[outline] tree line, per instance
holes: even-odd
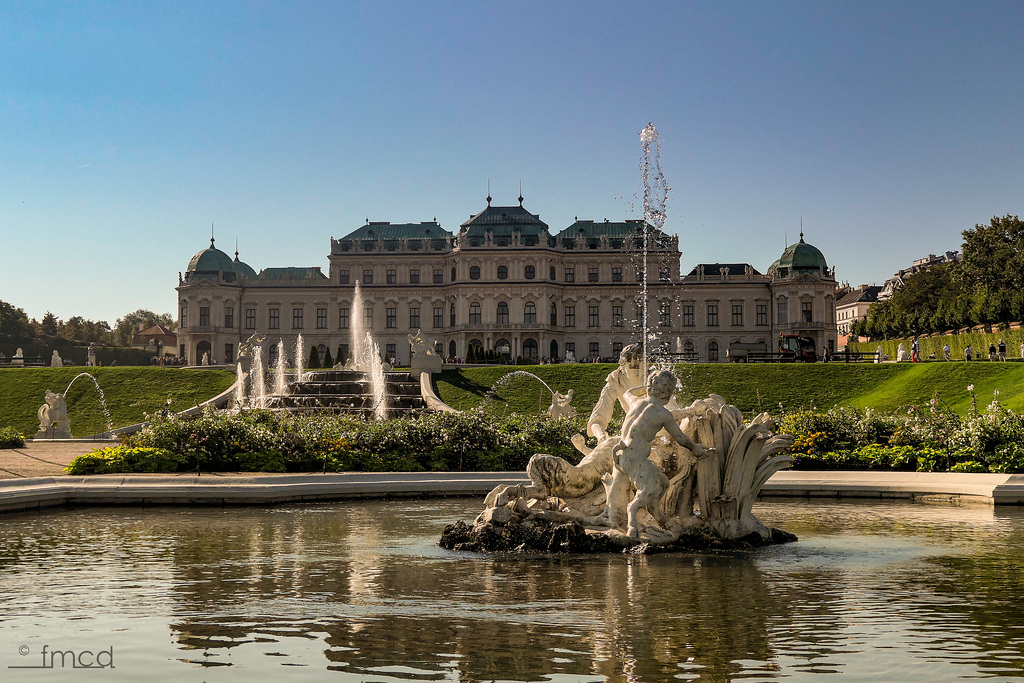
[[[4,301],[0,301],[0,343],[23,344],[60,339],[77,343],[86,343],[94,342],[101,345],[127,347],[131,345],[133,335],[138,332],[140,324],[145,328],[157,323],[170,328],[174,326],[174,318],[169,314],[158,314],[152,311],[140,309],[117,319],[113,327],[106,321],[91,321],[75,315],[63,321],[49,311],[39,320],[27,316],[24,310]]]
[[[964,231],[959,262],[943,263],[910,275],[889,300],[872,303],[867,319],[857,320],[851,328],[851,334],[879,339],[893,339],[966,328],[978,325],[1007,325],[1011,322],[1024,320],[1024,223],[1016,215],[994,216],[988,225],[979,224]]]

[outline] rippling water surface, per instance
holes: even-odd
[[[772,502],[755,508],[762,521],[798,534],[800,542],[750,553],[631,556],[487,556],[447,552],[435,545],[445,523],[475,517],[480,500],[339,503],[312,506],[169,509],[90,508],[0,517],[0,680],[111,680],[574,681],[749,680],[944,681],[962,678],[1014,679],[1024,677],[1024,511],[912,504]],[[57,660],[53,669],[10,669],[42,663],[46,652],[96,653],[112,648],[114,670],[71,672]]]

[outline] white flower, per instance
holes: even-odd
[[[975,387],[973,386],[975,385],[971,384],[967,386],[967,390],[973,392]]]

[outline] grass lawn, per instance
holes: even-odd
[[[962,414],[971,402],[966,386],[973,383],[982,409],[990,402],[994,390],[1000,391],[999,401],[1011,409],[1024,411],[1024,363],[991,363],[987,362],[932,362],[893,364],[686,364],[677,366],[676,371],[682,382],[678,401],[685,404],[711,393],[719,394],[748,414],[766,410],[778,410],[780,402],[787,411],[843,405],[891,411],[908,404],[920,404],[936,396]],[[454,407],[465,410],[480,406],[489,388],[503,376],[517,369],[523,369],[540,377],[553,389],[563,393],[572,387],[575,391],[572,403],[580,413],[589,413],[599,394],[604,378],[615,366],[610,363],[542,366],[469,368],[461,371],[447,371],[434,378],[439,397]],[[491,404],[493,409],[530,413],[543,412],[550,403],[550,394],[536,379],[521,376],[502,381]]]
[[[62,394],[77,375],[87,370],[95,377],[104,395],[114,428],[145,421],[147,414],[163,409],[181,411],[216,396],[235,382],[235,374],[220,370],[194,370],[152,367],[71,367],[67,368],[0,368],[0,426],[13,426],[26,436],[32,436],[38,429],[37,411],[44,402],[46,389]],[[81,437],[105,431],[107,427],[96,386],[88,377],[79,377],[67,393],[68,412],[73,435]]]

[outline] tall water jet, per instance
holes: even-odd
[[[350,318],[350,332],[351,338],[350,363],[354,366],[363,362],[364,356],[364,344],[366,332],[364,328],[364,304],[359,280],[355,284],[352,307]]]
[[[252,366],[250,375],[250,405],[261,408],[265,407],[266,401],[265,373],[263,363],[262,345],[255,345],[253,351]]]
[[[245,405],[245,386],[246,376],[241,362],[236,364],[236,383],[235,398],[236,406],[240,408]]]
[[[287,392],[286,369],[286,363],[285,344],[282,338],[277,345],[278,350],[275,368],[274,394],[279,395],[285,395]]]
[[[643,155],[642,167],[644,219],[643,223],[642,266],[642,324],[641,337],[644,377],[647,373],[649,313],[648,312],[648,259],[649,243],[652,235],[660,235],[665,224],[668,187],[660,166],[660,137],[653,123],[649,123],[640,133]]]
[[[364,351],[366,357],[363,362],[365,371],[369,374],[372,396],[373,396],[375,417],[382,420],[388,418],[388,410],[386,388],[386,380],[378,346],[373,340],[371,334],[366,332]]]
[[[296,341],[294,350],[295,352],[295,377],[297,381],[300,380],[304,370],[304,341],[302,335],[299,334]]]

